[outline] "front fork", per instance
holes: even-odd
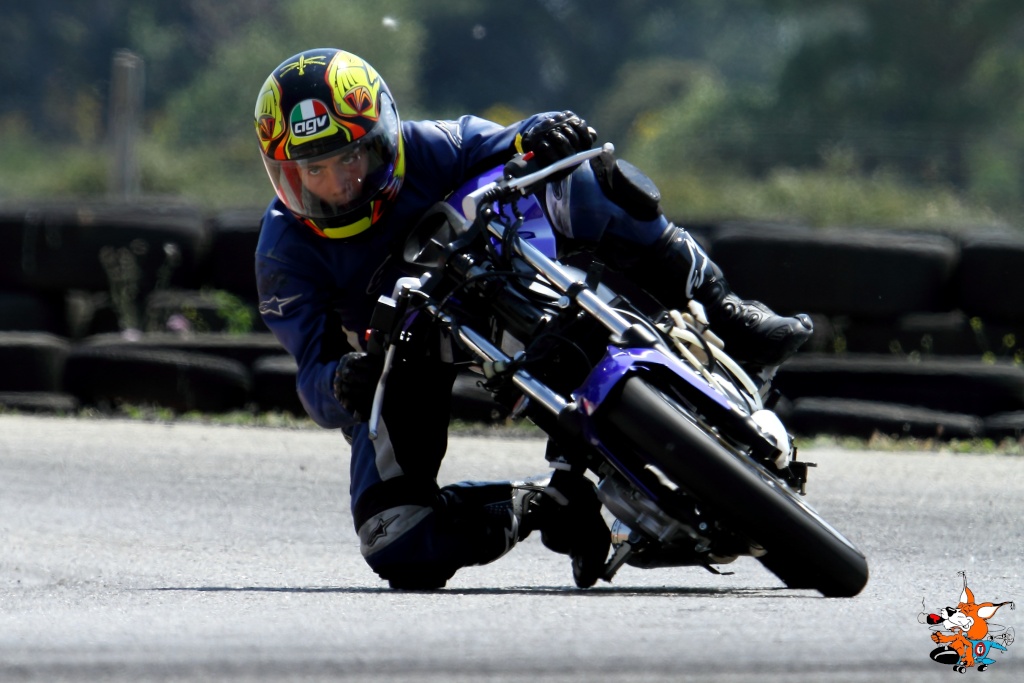
[[[479,363],[489,378],[511,368],[510,382],[534,405],[541,408],[562,423],[568,425],[573,423],[577,408],[575,401],[569,401],[521,367],[514,369],[514,360],[486,337],[467,326],[459,324],[429,299],[421,309],[449,330],[459,344],[468,350]],[[410,316],[405,315],[413,292],[419,288],[421,281],[414,278],[402,278],[396,285],[394,297],[380,297],[372,317],[367,343],[368,353],[384,355],[383,370],[377,384],[368,425],[371,439],[375,439],[378,434],[381,407],[384,399],[386,380],[394,362],[397,346],[411,323]]]

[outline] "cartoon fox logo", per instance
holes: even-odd
[[[967,669],[976,667],[978,671],[983,671],[996,662],[990,655],[996,650],[1005,651],[1013,641],[1013,628],[997,627],[999,632],[990,632],[989,621],[1001,607],[1008,605],[1015,610],[1014,602],[994,603],[990,602],[976,603],[974,595],[968,586],[966,573],[961,571],[957,575],[963,577],[963,587],[957,607],[944,607],[937,613],[919,614],[919,622],[932,626],[932,640],[941,646],[931,652],[931,658],[939,663],[952,664],[957,672],[965,673]]]

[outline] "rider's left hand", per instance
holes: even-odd
[[[380,358],[363,352],[351,352],[342,356],[338,363],[333,382],[335,396],[341,405],[358,419],[364,421],[369,419],[376,386],[382,370],[382,362]]]

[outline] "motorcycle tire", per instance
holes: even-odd
[[[855,546],[817,514],[802,498],[750,457],[728,446],[707,430],[682,406],[641,377],[627,378],[617,401],[606,405],[605,422],[635,447],[640,456],[698,499],[729,529],[746,537],[767,551],[759,560],[789,587],[814,589],[828,597],[853,597],[868,583],[868,566],[865,557]]]

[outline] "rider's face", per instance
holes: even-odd
[[[300,166],[300,175],[305,188],[322,200],[328,203],[341,206],[347,205],[360,197],[363,191],[362,184],[367,174],[369,161],[365,150],[358,148],[346,152]]]

